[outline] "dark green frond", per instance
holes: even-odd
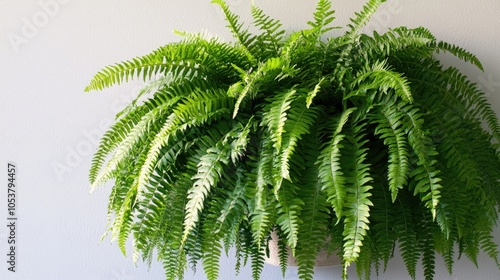
[[[320,144],[317,131],[313,128],[312,133],[305,136],[303,146],[299,147],[299,151],[305,159],[306,168],[304,177],[299,181],[305,186],[302,197],[304,204],[301,214],[302,223],[299,230],[299,240],[296,251],[296,255],[298,266],[298,274],[301,279],[313,279],[315,260],[320,247],[322,249],[325,240],[330,211],[326,195],[322,190],[322,186],[321,181],[317,180],[318,176],[318,168],[315,164],[320,151]]]
[[[398,200],[396,201],[399,209],[395,226],[396,233],[399,237],[399,245],[402,257],[409,275],[412,279],[416,279],[416,269],[417,263],[420,257],[420,253],[417,247],[417,234],[415,230],[415,225],[417,221],[413,216],[411,208],[416,203],[410,193],[406,193],[398,195]]]
[[[448,52],[454,55],[464,61],[469,62],[476,66],[481,70],[484,71],[484,69],[481,63],[477,57],[473,54],[458,46],[442,41],[441,41],[437,43],[436,47],[436,51],[439,52],[439,51]]]
[[[392,201],[394,202],[396,199],[398,191],[407,185],[407,181],[410,173],[409,152],[408,147],[409,146],[403,124],[404,120],[404,115],[393,107],[394,103],[389,102],[387,105],[383,106],[379,112],[374,118],[374,122],[378,124],[374,132],[382,139],[384,140],[384,144],[388,147],[389,158],[388,163],[388,170],[387,172]]]
[[[361,46],[361,52],[367,56],[377,56],[381,55],[381,59],[385,59],[398,53],[403,52],[411,48],[425,56],[431,56],[433,49],[431,45],[435,40],[432,34],[426,29],[421,27],[414,29],[409,29],[405,27],[398,27],[380,35],[376,32],[373,33],[373,37],[366,35],[361,35],[360,40]]]
[[[302,222],[300,218],[300,213],[304,204],[302,199],[298,198],[296,194],[298,186],[286,180],[285,180],[282,185],[277,194],[278,204],[278,215],[276,222],[280,227],[280,228],[283,233],[280,237],[284,237],[287,245],[291,248],[292,252],[295,252],[295,248],[297,245],[300,225]]]
[[[436,213],[435,210],[440,198],[441,180],[438,176],[441,170],[436,169],[434,156],[437,154],[430,138],[427,136],[422,127],[424,121],[421,114],[418,110],[408,105],[405,107],[400,109],[405,115],[405,121],[404,125],[406,133],[408,134],[408,141],[418,159],[416,168],[412,170],[410,175],[411,179],[410,184],[415,194],[422,194],[422,201],[425,202],[426,207],[430,209],[434,218]]]

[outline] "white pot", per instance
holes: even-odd
[[[269,252],[269,257],[265,256],[265,261],[271,265],[280,266],[279,254],[278,237],[274,230],[271,234],[271,239],[268,244]],[[319,267],[332,266],[337,266],[342,264],[341,259],[337,255],[333,254],[328,254],[324,249],[317,254],[315,267]],[[291,251],[287,246],[288,254],[287,266],[298,266],[296,259],[291,253]]]

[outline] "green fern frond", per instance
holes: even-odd
[[[146,132],[150,133],[152,131],[148,131],[158,119],[164,119],[164,115],[170,107],[176,103],[181,98],[175,98],[149,112],[141,118],[141,121],[136,124],[133,129],[129,131],[127,135],[116,149],[116,151],[112,158],[108,162],[106,168],[97,175],[92,183],[91,192],[98,186],[113,177],[113,173],[115,173],[120,164],[129,156],[133,147],[139,143],[143,139]],[[97,170],[99,161],[97,160],[93,170]],[[98,155],[102,155],[102,153],[98,153]]]
[[[417,263],[420,257],[420,253],[417,249],[417,234],[414,229],[416,221],[413,217],[411,207],[413,204],[411,194],[407,193],[401,194],[398,195],[397,203],[399,207],[399,211],[397,217],[398,221],[395,223],[396,227],[395,229],[396,233],[399,237],[399,245],[404,263],[409,274],[412,279],[416,279],[416,269]]]
[[[335,19],[334,15],[335,11],[331,9],[331,0],[319,0],[316,7],[316,10],[314,14],[314,21],[310,21],[306,24],[311,25],[315,40],[319,40],[320,36],[335,28],[332,27],[326,27]]]
[[[264,252],[259,248],[261,247],[254,244],[251,248],[252,252],[251,262],[252,274],[252,278],[255,280],[260,280],[261,278],[261,274],[264,267]]]
[[[245,68],[255,64],[256,62],[249,59],[247,50],[243,47],[237,47],[229,43],[223,42],[218,38],[209,36],[205,34],[195,33],[191,33],[180,31],[176,31],[175,33],[186,38],[184,42],[200,46],[200,52],[206,54],[203,58],[210,63],[205,62],[204,65],[207,64],[218,69],[215,71],[210,71],[209,77],[225,81],[232,81],[235,77],[234,67],[241,67]],[[190,78],[190,76],[183,77],[181,78]]]
[[[362,45],[361,52],[368,57],[382,55],[381,59],[385,59],[398,53],[403,52],[409,48],[415,49],[416,51],[421,52],[423,56],[428,56],[432,55],[433,48],[431,46],[435,39],[428,29],[422,28],[409,29],[405,27],[400,27],[391,30],[381,35],[374,31],[373,37],[366,35],[361,35],[360,40]]]
[[[119,213],[120,213],[127,196],[129,193],[130,188],[134,183],[134,179],[132,176],[128,176],[129,173],[134,173],[136,170],[136,162],[127,166],[122,170],[123,176],[118,176],[115,180],[109,199],[107,215],[107,223],[105,231],[102,237],[101,236],[101,241],[110,233],[114,232],[114,227],[118,224],[115,220],[120,218]],[[116,240],[116,235],[112,238]]]
[[[161,251],[163,268],[164,267],[166,280],[171,280],[182,279],[184,275],[185,265],[185,252],[176,248],[172,248],[167,245],[164,250]]]
[[[314,86],[314,89],[309,91],[306,98],[306,106],[308,109],[311,105],[313,100],[320,91],[322,85],[325,80],[325,77],[321,77],[323,78],[320,78],[318,83]]]
[[[281,150],[282,140],[282,136],[285,130],[284,131],[285,124],[287,119],[288,111],[292,102],[297,96],[297,91],[294,89],[284,91],[276,96],[269,100],[269,104],[265,107],[265,111],[262,118],[262,125],[267,127],[270,134],[270,138],[273,143],[273,147],[277,150]]]
[[[484,71],[484,69],[481,63],[477,57],[473,54],[458,46],[442,41],[441,41],[437,43],[435,47],[437,52],[439,53],[439,51],[448,52],[459,58],[464,61],[469,62],[476,66],[477,67],[481,70]]]
[[[274,58],[267,59],[265,63],[260,63],[256,71],[248,73],[244,73],[242,80],[246,82],[244,86],[239,83],[235,84],[237,86],[232,88],[230,92],[230,96],[236,96],[236,102],[234,106],[233,118],[236,117],[245,98],[250,94],[251,98],[255,97],[262,83],[270,80],[274,80],[281,74],[288,75],[284,72],[288,72],[287,68],[286,63],[282,58],[278,57]]]
[[[115,219],[112,230],[112,240],[117,239],[118,241],[118,245],[123,254],[126,255],[126,242],[132,228],[132,215],[131,215],[136,194],[136,190],[133,186],[129,191],[123,203],[117,218]]]
[[[243,218],[242,214],[245,213],[246,208],[245,201],[246,188],[245,183],[243,177],[244,176],[243,171],[245,170],[237,170],[237,180],[234,184],[234,189],[228,195],[226,199],[222,205],[220,211],[220,215],[215,219],[218,224],[217,229],[213,232],[216,234],[220,234],[223,236],[225,231],[234,229],[234,228],[238,229],[239,221]]]
[[[418,239],[417,245],[422,253],[422,263],[424,271],[424,276],[426,280],[430,280],[434,279],[435,269],[435,248],[433,240],[433,230],[432,226],[426,223],[430,223],[429,219],[422,217],[421,224],[422,222],[422,230]]]
[[[455,241],[457,241],[453,238],[448,238],[442,235],[441,234],[438,238],[438,235],[434,235],[435,244],[435,248],[436,252],[442,255],[445,264],[449,274],[451,275],[453,270],[454,260],[454,251]]]
[[[145,56],[135,58],[135,59],[106,67],[94,76],[89,85],[85,89],[86,92],[93,90],[101,90],[107,87],[109,87],[115,84],[119,84],[123,81],[127,81],[131,78],[140,76],[141,74],[148,78],[148,79],[160,72],[165,70],[167,66],[163,59],[164,48],[162,47]]]
[[[144,187],[148,182],[156,161],[162,148],[169,143],[176,140],[178,135],[190,127],[197,126],[218,119],[222,115],[228,115],[232,106],[232,98],[226,96],[222,90],[209,92],[194,92],[172,109],[172,114],[169,115],[163,126],[151,142],[144,164],[141,169],[138,180],[139,186],[139,195]]]
[[[223,171],[223,166],[229,163],[230,155],[230,150],[227,146],[225,147],[223,143],[228,140],[222,139],[216,143],[214,147],[210,148],[204,156],[200,160],[198,164],[198,173],[193,177],[194,183],[188,193],[188,201],[186,205],[186,215],[184,221],[184,226],[183,241],[185,241],[191,231],[195,226],[198,221],[200,212],[203,208],[204,201],[211,189],[213,187],[217,184]]]
[[[371,280],[371,276],[372,262],[375,262],[372,259],[374,253],[370,251],[371,247],[367,244],[368,238],[365,239],[365,245],[366,243],[364,250],[360,251],[360,254],[356,263],[356,272],[359,279]],[[378,276],[378,264],[376,262],[376,268],[377,274]]]
[[[352,43],[358,38],[360,30],[366,25],[372,16],[378,9],[380,5],[387,0],[369,0],[363,7],[360,13],[355,13],[356,17],[351,19],[352,24],[348,25],[350,29],[346,34],[348,42]]]
[[[259,246],[269,234],[273,225],[272,223],[274,215],[275,205],[276,202],[275,197],[270,195],[269,188],[271,183],[270,172],[272,165],[272,155],[271,142],[267,140],[267,149],[265,146],[258,150],[258,159],[255,163],[254,172],[247,174],[247,177],[249,177],[247,194],[248,197],[253,197],[256,199],[248,202],[249,208],[250,223],[252,231],[252,237]]]
[[[425,203],[425,204],[431,211],[434,218],[436,214],[436,207],[439,201],[441,185],[440,184],[441,179],[438,176],[441,171],[435,168],[435,159],[433,158],[437,153],[430,139],[423,130],[422,125],[424,121],[421,114],[417,109],[408,105],[405,107],[400,109],[405,115],[405,121],[404,125],[406,132],[408,135],[408,141],[418,159],[418,167],[411,171],[410,177],[412,178],[411,183],[415,194],[422,194],[422,199]]]
[[[316,165],[316,161],[320,152],[320,144],[317,129],[313,128],[311,134],[305,135],[303,145],[299,149],[299,153],[303,154],[306,166],[305,174],[300,181],[305,186],[302,197],[304,204],[301,214],[302,223],[299,230],[299,240],[296,251],[297,262],[299,267],[298,272],[300,279],[311,280],[313,279],[315,261],[318,252],[324,243],[325,238],[330,217],[330,210],[326,195],[322,190],[322,185],[321,181],[317,180],[319,171]]]
[[[250,222],[251,224],[254,241],[255,239],[258,245],[264,238],[268,235],[272,226],[271,219],[271,209],[255,209],[251,214]]]
[[[141,108],[134,111],[138,112],[130,114],[126,117],[122,118],[109,128],[101,138],[99,145],[92,159],[91,167],[89,173],[89,180],[91,184],[95,183],[100,169],[104,163],[107,155],[115,149],[118,144],[126,138],[128,133],[137,125],[141,118],[143,108]]]
[[[256,176],[256,192],[255,196],[256,200],[255,203],[257,208],[261,210],[265,209],[268,202],[267,198],[268,196],[268,186],[270,186],[272,182],[273,151],[272,146],[272,141],[269,140],[270,137],[265,137],[266,140],[262,141],[262,147],[259,148],[257,167],[255,172]]]
[[[209,280],[217,280],[219,276],[219,271],[220,267],[219,260],[221,253],[222,248],[218,236],[210,232],[206,232],[204,235],[205,237],[201,245],[203,252],[203,257],[202,261],[205,274]]]
[[[224,13],[226,19],[228,23],[228,27],[232,33],[235,39],[239,42],[239,46],[243,49],[248,59],[254,63],[258,62],[249,48],[252,44],[255,39],[253,35],[246,30],[243,30],[243,23],[239,23],[239,16],[233,14],[227,5],[224,0],[212,0],[212,3],[219,5]]]
[[[347,135],[344,149],[345,153],[343,169],[346,177],[346,201],[344,205],[344,230],[343,234],[344,238],[344,253],[343,258],[345,261],[344,267],[349,266],[350,263],[356,261],[362,246],[364,237],[368,229],[370,209],[373,205],[369,198],[371,196],[370,191],[372,187],[370,184],[372,180],[369,173],[370,166],[367,162],[367,148],[363,147],[367,142],[366,135],[363,135],[362,130],[365,124],[358,123],[354,126],[354,121],[351,120],[349,130],[351,132]]]
[[[198,73],[205,65],[201,64],[206,60],[202,54],[200,57],[200,47],[195,44],[189,44],[181,42],[180,43],[167,45],[156,50],[147,55],[106,67],[94,76],[90,83],[85,89],[86,92],[94,90],[100,90],[123,82],[127,82],[134,78],[140,78],[144,81],[150,80],[158,74],[163,74],[170,73],[173,77],[182,76],[186,78],[198,76]]]
[[[494,238],[491,233],[491,228],[486,227],[484,231],[479,232],[479,242],[482,250],[487,253],[490,258],[495,262],[497,266],[500,266],[498,245],[495,243]]]
[[[252,16],[254,20],[254,25],[264,32],[256,37],[259,45],[264,46],[263,51],[268,51],[270,54],[261,53],[264,57],[269,56],[277,56],[280,50],[285,32],[282,28],[281,30],[282,25],[279,20],[270,18],[269,16],[264,14],[264,11],[256,6],[255,3],[252,3],[251,12]]]
[[[407,102],[412,103],[413,99],[408,81],[400,74],[391,70],[391,69],[386,66],[386,62],[373,63],[369,69],[364,69],[355,79],[352,84],[353,92],[349,93],[345,98],[346,99],[357,95],[362,94],[371,89],[376,89],[387,94],[389,89],[393,89],[397,95]],[[365,81],[370,78],[370,82]]]
[[[279,264],[281,271],[283,279],[284,278],[286,274],[288,264],[288,260],[290,252],[290,249],[286,242],[285,238],[283,236],[283,232],[279,229],[281,228],[277,227],[273,229],[274,234],[270,236],[269,242],[277,242],[278,254]]]
[[[165,222],[164,227],[159,226],[159,228],[163,228],[165,231],[159,231],[159,236],[160,240],[158,242],[162,258],[166,278],[174,280],[183,275],[183,273],[187,266],[186,256],[187,252],[182,247],[180,241],[180,237],[182,234],[182,224],[170,222],[174,220],[181,220],[184,216],[184,209],[186,201],[186,194],[190,184],[190,180],[186,173],[181,176],[179,176],[171,188],[169,194],[170,199],[162,213],[162,221]],[[190,258],[195,259],[197,254],[194,252],[190,252]]]
[[[389,188],[391,192],[391,196],[393,203],[396,199],[398,191],[407,185],[407,180],[410,173],[408,142],[403,128],[403,115],[393,107],[394,103],[388,102],[380,111],[380,113],[374,118],[378,125],[374,132],[382,139],[384,140],[384,144],[388,147],[389,156],[388,165],[388,173]]]
[[[302,207],[304,203],[300,198],[295,195],[297,186],[292,183],[288,181],[284,181],[277,195],[278,201],[278,215],[276,222],[279,226],[283,234],[284,239],[286,244],[290,247],[293,255],[295,255],[295,249],[297,245],[300,225],[302,222],[300,218],[300,214]]]
[[[144,98],[144,96],[155,94],[153,100],[159,95],[159,91],[168,87],[174,83],[179,81],[179,76],[175,81],[171,74],[167,74],[163,77],[160,77],[155,80],[153,80],[146,85],[138,91],[137,96],[121,111],[116,115],[116,119],[126,116],[130,113],[136,108],[138,107],[138,104],[141,98]]]
[[[121,118],[114,126],[109,129],[103,137],[94,157],[89,177],[91,177],[91,184],[95,187],[112,177],[116,169],[129,155],[135,146],[147,137],[144,137],[144,133],[151,134],[156,130],[151,128],[158,126],[164,118],[162,115],[179,101],[183,97],[194,91],[196,86],[209,88],[213,86],[209,82],[193,82],[191,86],[183,86],[176,84],[170,86],[157,92],[154,97],[148,100],[143,104]],[[103,164],[106,156],[113,151],[115,151],[113,157],[109,160],[105,169],[98,174],[99,170]]]
[[[343,146],[342,142],[346,136],[342,129],[349,119],[349,117],[356,109],[352,108],[345,111],[340,116],[333,118],[333,132],[331,140],[321,153],[318,159],[319,169],[319,178],[323,185],[323,191],[326,191],[328,198],[328,202],[331,203],[337,218],[337,223],[343,215],[344,203],[346,195],[346,180],[342,171],[340,160],[341,154],[341,150]]]
[[[156,176],[153,175],[150,182],[140,196],[136,198],[135,207],[136,213],[132,230],[134,234],[134,253],[143,252],[143,256],[152,253],[152,248],[147,247],[153,240],[156,235],[153,231],[160,231],[162,217],[161,213],[163,213],[167,207],[166,203],[169,196],[175,196],[171,192],[174,187],[179,187],[175,185],[175,173],[180,171],[175,165],[175,158],[183,155],[185,148],[190,146],[195,142],[191,140],[192,135],[187,134],[173,145],[162,151],[163,155],[159,160],[155,170]]]
[[[379,275],[380,266],[382,261],[384,272],[387,267],[390,258],[394,256],[395,247],[397,239],[401,237],[396,231],[395,226],[398,222],[397,218],[398,212],[397,204],[392,201],[390,193],[386,187],[386,177],[375,175],[378,171],[374,171],[374,179],[371,202],[375,205],[383,205],[386,207],[373,207],[370,212],[370,220],[371,228],[367,245],[369,248],[364,247],[360,254],[361,263],[360,272],[364,273],[366,277],[369,277],[372,268],[370,264],[375,263],[375,272]],[[368,251],[364,257],[364,250]]]
[[[301,139],[304,134],[308,133],[311,127],[316,120],[319,111],[319,107],[307,108],[305,102],[304,98],[299,98],[293,102],[300,103],[291,107],[290,111],[289,109],[288,117],[284,125],[283,144],[279,151],[278,158],[279,178],[290,180],[289,162],[295,151],[297,144]],[[279,189],[279,185],[275,185],[275,193]],[[274,173],[278,175],[278,172]]]
[[[90,183],[95,185],[98,174],[104,163],[106,157],[118,147],[122,144],[125,139],[131,136],[132,131],[139,128],[138,124],[142,121],[150,122],[149,119],[153,116],[150,114],[156,114],[158,117],[158,111],[163,110],[167,107],[172,105],[180,98],[175,95],[171,95],[170,90],[176,87],[169,87],[168,90],[157,92],[154,97],[150,98],[141,105],[131,109],[127,114],[123,114],[119,120],[112,126],[106,132],[102,137],[98,148],[94,155],[89,174]]]

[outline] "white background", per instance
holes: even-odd
[[[109,184],[90,195],[87,174],[91,159],[99,137],[114,118],[115,113],[126,104],[141,83],[136,82],[100,92],[84,93],[83,89],[97,71],[106,65],[145,54],[163,44],[178,40],[171,30],[206,31],[227,40],[231,38],[221,13],[209,0],[172,1],[168,0],[133,1],[85,0],[0,0],[0,279],[36,280],[41,279],[164,279],[160,264],[153,264],[150,270],[143,264],[133,265],[130,257],[124,257],[115,244],[110,244],[109,239],[97,244],[106,225],[106,209]],[[365,31],[378,30],[403,25],[411,27],[426,26],[440,39],[462,46],[476,54],[484,64],[485,71],[481,72],[464,63],[460,63],[448,56],[442,56],[447,64],[456,64],[483,88],[496,111],[500,112],[500,0],[467,1],[463,0],[388,0]],[[18,225],[17,232],[17,273],[7,272],[6,181],[6,162],[17,164]],[[280,19],[288,30],[301,29],[310,18],[317,2],[310,0],[261,0],[256,2],[269,14]],[[456,262],[454,275],[449,276],[438,255],[436,279],[458,280],[473,279],[500,279],[500,273],[492,261],[482,254],[479,259],[479,270],[465,258]],[[363,4],[363,0],[335,0],[337,24],[343,26]],[[408,279],[403,263],[397,254],[379,279]],[[249,267],[245,268],[239,276],[235,276],[234,263],[231,257],[221,260],[221,279],[251,279]],[[228,4],[244,19],[249,19],[249,0],[229,0]],[[316,269],[315,279],[340,279],[341,268]],[[281,279],[279,268],[266,265],[262,279]],[[186,272],[186,279],[205,279],[200,265],[198,273]],[[296,279],[296,271],[291,268],[285,279]],[[500,229],[495,231],[496,242],[500,244]],[[354,270],[350,270],[352,279],[357,279]]]

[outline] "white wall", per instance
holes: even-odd
[[[87,172],[97,140],[118,110],[124,106],[141,83],[137,82],[100,92],[84,93],[83,89],[95,73],[103,66],[144,54],[158,46],[178,39],[170,30],[206,31],[230,39],[221,14],[208,0],[173,1],[167,0],[133,1],[79,0],[0,0],[0,274],[0,279],[163,279],[161,266],[154,263],[149,272],[146,265],[133,266],[131,259],[123,257],[115,244],[110,244],[109,239],[97,245],[106,223],[106,208],[109,185],[88,196]],[[368,29],[384,30],[386,26],[406,25],[413,27],[423,25],[431,29],[438,38],[461,45],[476,54],[484,62],[485,72],[480,72],[465,64],[459,64],[487,93],[496,111],[500,111],[500,2],[496,0],[467,1],[463,0],[389,0]],[[7,272],[6,183],[6,164],[10,161],[16,163],[18,170],[17,273]],[[310,17],[315,5],[314,0],[259,0],[260,6],[271,15],[281,18],[289,29],[301,28]],[[487,256],[481,255],[479,271],[466,259],[456,263],[454,276],[449,276],[438,256],[436,279],[500,279],[499,271]],[[337,10],[338,24],[342,25],[363,5],[363,0],[337,0],[333,2]],[[397,256],[379,279],[407,279],[404,264]],[[246,268],[238,277],[234,276],[233,259],[222,259],[221,279],[250,279],[250,269]],[[245,19],[249,18],[249,0],[228,0],[229,4]],[[340,279],[340,268],[317,269],[315,279]],[[279,268],[266,266],[262,279],[280,279]],[[186,279],[205,279],[201,269],[193,276],[189,270]],[[293,268],[285,279],[297,279]],[[42,3],[57,3],[45,11]],[[496,240],[500,244],[500,230],[495,230]],[[457,63],[445,56],[445,60],[452,64]]]

